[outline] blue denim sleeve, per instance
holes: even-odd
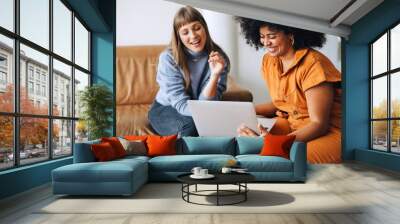
[[[190,97],[185,90],[185,84],[182,71],[177,65],[171,54],[167,50],[160,55],[157,73],[157,81],[160,87],[161,92],[163,98],[170,102],[171,106],[177,110],[181,115],[191,116],[188,106],[187,101]]]

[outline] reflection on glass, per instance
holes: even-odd
[[[14,12],[14,8],[13,4],[14,0],[1,0],[0,3],[0,26],[11,31],[14,31],[13,25],[14,26],[13,22]]]
[[[373,121],[372,124],[372,133],[373,149],[384,151],[387,151],[388,147],[387,146],[387,121]]]
[[[76,17],[75,20],[75,63],[86,69],[89,69],[89,33],[86,29]]]
[[[14,88],[13,57],[13,40],[2,35],[0,35],[0,112],[14,112]]]
[[[53,115],[65,117],[72,117],[72,83],[71,66],[65,64],[55,59],[53,61]]]
[[[80,100],[80,96],[81,92],[85,89],[86,86],[89,86],[89,75],[80,71],[81,70],[75,69],[75,117],[79,117],[81,113]]]
[[[395,120],[391,121],[391,152],[393,152],[400,153],[400,120]]]
[[[375,42],[372,46],[373,50],[372,57],[373,76],[380,74],[387,71],[387,34],[385,34]]]
[[[71,61],[71,52],[72,44],[71,46],[72,30],[72,23],[71,25],[72,12],[59,0],[53,0],[53,33],[53,51]]]
[[[394,69],[400,67],[400,24],[391,30],[391,54],[390,52],[391,58],[391,69]]]
[[[32,163],[48,159],[49,158],[48,147],[48,119],[39,118],[22,117],[20,120],[20,160],[21,164],[25,164]]]
[[[373,90],[372,95],[373,111],[372,118],[387,118],[387,77],[385,76],[373,80]]]
[[[22,113],[29,114],[34,114],[47,115],[49,103],[48,85],[48,56],[21,44],[20,71],[20,108]]]
[[[75,121],[75,143],[88,141],[88,130],[86,122],[82,120],[77,120],[79,121]]]
[[[49,0],[34,0],[36,1],[28,0],[20,0],[20,32],[22,36],[39,45],[47,49],[48,49],[49,43]]]
[[[1,125],[0,132],[0,170],[8,168],[13,166],[14,162],[13,147],[13,118],[9,116],[0,116],[0,127]]]
[[[70,120],[53,120],[53,156],[54,158],[64,156],[73,154],[72,153],[72,121]]]
[[[391,75],[391,116],[394,117],[400,118],[400,93],[399,89],[400,83],[400,72],[398,72],[396,73]]]

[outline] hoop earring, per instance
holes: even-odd
[[[294,37],[292,37],[291,40],[291,45],[294,46]]]

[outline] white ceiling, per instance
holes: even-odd
[[[233,15],[247,17],[271,22],[325,33],[344,37],[348,37],[351,31],[350,26],[378,5],[384,0],[166,0],[182,4],[191,5],[195,7],[212,10]]]
[[[248,1],[238,0],[226,0],[227,2],[238,3],[244,3],[250,5],[267,9],[274,9],[280,11],[291,13],[297,15],[306,16],[320,19],[329,20],[347,4],[352,0],[252,0]]]

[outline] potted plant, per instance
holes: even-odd
[[[111,136],[107,130],[111,127],[112,123],[111,116],[112,118],[113,98],[112,93],[107,86],[100,84],[95,84],[87,87],[79,94],[80,98],[79,105],[82,110],[81,119],[84,121],[82,123],[86,125],[88,133],[89,140],[91,140],[107,136]]]

